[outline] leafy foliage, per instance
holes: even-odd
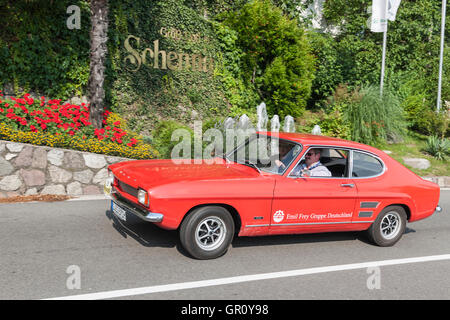
[[[160,153],[162,158],[171,158],[171,152],[175,146],[183,141],[183,136],[179,136],[180,140],[173,141],[172,138],[173,135],[176,130],[182,130],[181,133],[185,133],[189,136],[191,148],[192,153],[194,142],[193,140],[194,136],[193,130],[186,126],[182,124],[172,120],[166,120],[159,123],[153,132],[153,137],[152,141],[154,146]]]
[[[428,153],[434,157],[439,160],[446,160],[448,155],[450,155],[450,140],[445,138],[441,138],[433,135],[433,136],[428,137],[427,142],[427,144],[424,150],[424,151]]]
[[[0,32],[0,87],[6,84],[13,84],[16,93],[20,91],[25,92],[29,91],[40,92],[49,96],[56,96],[62,99],[66,99],[74,95],[82,95],[89,76],[89,10],[88,1],[84,0],[64,1],[35,1],[17,0],[17,1],[0,1],[0,18],[2,25]],[[68,5],[76,5],[80,7],[81,13],[81,30],[69,30],[66,26],[66,20],[69,15],[65,13]]]
[[[422,0],[420,1],[402,1],[397,13],[396,21],[389,22],[387,42],[386,71],[386,82],[400,74],[408,74],[407,81],[413,80],[422,82],[422,91],[424,95],[426,107],[432,110],[435,106],[437,86],[440,33],[441,1]],[[353,87],[379,83],[381,58],[382,33],[372,33],[369,28],[371,0],[329,0],[324,3],[324,17],[326,21],[338,28],[340,32],[335,38],[337,52],[342,73],[337,73],[337,77],[342,77],[342,81]],[[450,99],[448,88],[450,81],[450,72],[446,71],[443,81],[444,87],[442,99],[449,101]],[[447,42],[444,63],[449,64],[449,51]],[[450,31],[450,20],[447,15],[446,34]]]
[[[310,52],[309,46],[306,40],[305,34],[295,21],[284,16],[282,10],[274,6],[267,0],[255,0],[243,6],[239,11],[230,13],[223,23],[236,31],[237,37],[236,44],[243,51],[240,60],[240,66],[245,82],[252,84],[259,94],[261,100],[265,101],[270,114],[277,114],[281,117],[288,115],[297,116],[301,115],[311,92],[311,84],[314,77],[314,59]]]
[[[344,112],[344,119],[350,123],[352,130],[351,138],[355,141],[373,145],[379,143],[388,139],[397,140],[405,134],[406,124],[404,117],[404,113],[399,100],[397,96],[389,90],[385,90],[381,98],[378,87],[371,86],[363,88],[359,91],[360,99],[348,105]]]

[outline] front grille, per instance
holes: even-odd
[[[122,191],[127,193],[131,195],[136,198],[138,197],[138,189],[134,188],[131,186],[119,180],[117,180],[118,182],[118,186]]]

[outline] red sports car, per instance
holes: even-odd
[[[405,230],[406,223],[423,219],[442,209],[438,205],[440,193],[438,185],[421,178],[382,151],[363,144],[324,136],[290,133],[274,133],[267,132],[254,135],[233,151],[208,163],[177,164],[172,160],[140,160],[117,163],[109,166],[110,176],[105,185],[105,191],[112,197],[111,210],[119,219],[126,221],[128,214],[133,214],[162,228],[172,230],[178,229],[182,245],[194,258],[209,259],[219,257],[226,252],[234,236],[252,236],[349,231],[366,231],[369,238],[378,246],[392,246],[400,239]]]

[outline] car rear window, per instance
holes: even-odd
[[[383,166],[382,162],[373,156],[368,154],[356,151],[353,151],[353,162],[352,177],[366,177],[377,176],[383,172]]]

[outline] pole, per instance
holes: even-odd
[[[446,8],[446,0],[442,0],[442,10],[441,29],[441,33],[440,52],[439,73],[438,87],[437,104],[437,112],[441,111],[440,110],[441,104],[441,98],[442,78],[443,59],[444,47],[444,40],[445,28]]]
[[[380,84],[380,96],[384,95],[383,94],[384,81],[385,67],[386,48],[387,36],[387,30],[383,32],[383,40],[382,59],[381,71]]]
[[[385,11],[383,16],[382,14],[382,19],[384,18],[386,24],[385,29],[383,33],[383,39],[382,58],[381,72],[380,81],[380,97],[382,97],[383,93],[384,82],[385,70],[386,49],[387,38],[388,22],[388,7],[389,1],[385,0],[385,5],[384,9]]]

